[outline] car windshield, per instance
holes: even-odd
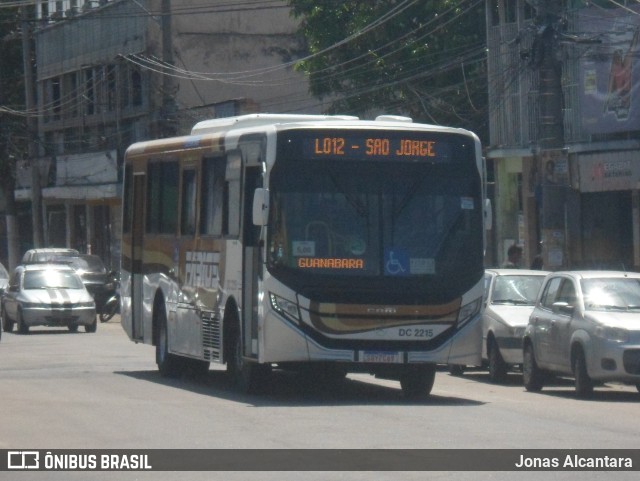
[[[58,252],[52,251],[50,252],[42,252],[35,254],[33,261],[35,263],[46,263],[51,262],[57,259],[57,258],[66,256],[67,254],[63,252]]]
[[[607,310],[626,311],[640,311],[640,279],[634,278],[599,278],[595,279],[582,279],[581,286],[584,295],[585,309],[599,311]]]
[[[99,272],[103,273],[106,272],[106,269],[100,258],[96,256],[85,256],[81,257],[71,257],[69,263],[74,269],[82,271]]]
[[[500,304],[534,305],[539,289],[545,277],[541,275],[505,275],[496,277],[492,297],[492,303]]]
[[[37,271],[31,271],[25,273],[23,285],[25,290],[36,289],[48,289],[52,288],[65,289],[83,289],[84,287],[80,278],[73,271],[45,270],[41,270]]]

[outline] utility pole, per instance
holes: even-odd
[[[561,22],[561,6],[554,0],[527,0],[537,9],[537,31],[533,46],[533,63],[538,73],[538,137],[537,142],[540,150],[534,161],[542,163],[537,167],[541,175],[542,215],[538,217],[541,222],[540,228],[544,265],[551,269],[569,266],[568,253],[567,205],[568,199],[568,161],[564,147],[564,117],[563,112],[564,102],[562,86],[562,63],[558,57],[559,44],[558,39]]]
[[[4,160],[0,159],[0,168],[2,168],[2,185],[5,203],[5,219],[7,239],[7,254],[8,268],[11,273],[18,263],[19,247],[18,229],[17,222],[15,196],[15,158],[11,153],[8,141],[10,133],[8,123],[5,118],[2,118],[7,115],[0,113],[0,145],[2,150],[0,150],[0,156],[6,156]],[[5,100],[3,80],[3,70],[4,62],[0,62],[0,105],[4,104]],[[5,39],[1,39],[0,42],[2,49],[6,47]]]
[[[42,208],[40,175],[38,161],[38,151],[36,143],[37,133],[37,117],[34,113],[35,109],[35,95],[33,69],[31,63],[31,45],[30,41],[31,33],[31,29],[28,16],[28,11],[26,6],[21,6],[23,63],[25,83],[25,103],[27,114],[28,155],[31,166],[32,223],[33,231],[33,246],[37,248],[43,244]]]
[[[177,92],[177,87],[174,77],[168,72],[163,75],[163,97],[162,118],[161,122],[162,128],[162,135],[167,136],[172,136],[176,134],[177,130],[176,107],[175,96]],[[173,52],[172,21],[171,0],[162,0],[162,20],[161,24],[162,30],[162,57],[164,65],[170,67],[174,65]]]

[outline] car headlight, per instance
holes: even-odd
[[[601,327],[597,327],[595,332],[596,336],[609,341],[618,342],[624,343],[629,341],[629,333],[626,329],[600,326]]]
[[[512,327],[513,335],[516,338],[522,338],[524,335],[526,328],[526,326],[518,326],[513,328]]]
[[[482,296],[481,298],[476,299],[461,307],[458,314],[457,325],[459,329],[474,318],[479,312],[482,304]]]
[[[270,292],[270,300],[272,308],[281,315],[286,318],[292,321],[296,322],[300,322],[301,317],[297,303],[288,300],[274,294]]]
[[[23,308],[31,309],[34,308],[46,308],[50,307],[50,305],[46,305],[41,303],[31,302],[23,302],[19,305]]]

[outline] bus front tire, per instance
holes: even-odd
[[[179,357],[169,353],[168,344],[168,334],[166,314],[163,305],[157,309],[158,335],[156,345],[156,361],[160,374],[164,377],[176,377],[182,372],[183,363]]]
[[[233,387],[237,392],[244,394],[253,394],[261,392],[264,388],[266,383],[266,378],[270,371],[270,366],[258,364],[247,360],[243,357],[242,341],[241,337],[237,331],[233,337],[233,344],[231,347],[231,357],[228,362],[227,369],[230,376]]]
[[[400,375],[400,383],[404,396],[409,399],[424,399],[430,395],[434,383],[436,370],[436,366],[431,364],[424,365],[407,366]]]

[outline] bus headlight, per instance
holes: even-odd
[[[482,303],[482,299],[481,297],[461,307],[458,314],[457,325],[458,330],[461,328],[475,317],[479,313]]]
[[[274,294],[270,292],[270,300],[272,308],[281,315],[289,320],[297,323],[300,322],[301,317],[297,303],[288,300]]]

